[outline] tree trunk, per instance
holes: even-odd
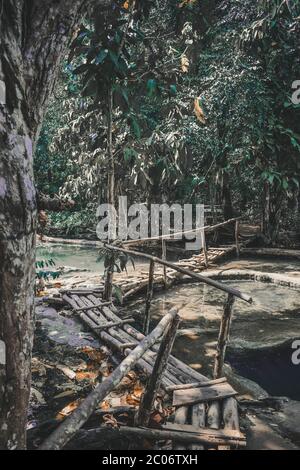
[[[266,243],[270,245],[276,245],[278,241],[279,237],[280,223],[281,213],[282,215],[284,197],[281,188],[277,186],[271,186],[269,182],[266,182],[264,186],[263,216],[262,228],[263,234],[265,238]]]
[[[227,220],[233,218],[233,211],[231,195],[229,176],[227,172],[223,171],[222,186],[222,203],[224,215],[224,219]]]
[[[26,419],[30,387],[30,365],[34,326],[34,274],[36,218],[36,197],[33,174],[33,153],[48,100],[54,86],[59,64],[67,49],[68,39],[81,18],[88,2],[84,0],[46,0],[42,2],[35,0],[7,0],[1,2],[0,23],[0,77],[2,94],[0,98],[0,274],[0,340],[4,342],[6,351],[6,364],[0,366],[0,449],[20,449],[26,446]]]

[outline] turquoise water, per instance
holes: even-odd
[[[91,247],[92,248],[72,245],[45,244],[37,247],[37,260],[44,260],[53,259],[57,267],[63,266],[72,267],[83,270],[90,270],[88,271],[103,273],[104,270],[103,261],[97,263],[98,253],[98,249]]]

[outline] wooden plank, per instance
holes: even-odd
[[[211,386],[184,390],[178,390],[174,392],[173,399],[173,406],[193,405],[193,404],[210,401],[219,400],[237,395],[237,392],[227,383],[219,383]]]
[[[184,406],[177,408],[175,414],[175,423],[180,424],[185,424],[187,423],[188,415],[188,408],[187,406]],[[187,446],[184,443],[180,442],[176,442],[173,444],[174,450],[186,450]]]
[[[223,377],[218,379],[205,382],[195,382],[182,384],[171,386],[167,388],[167,391],[170,392],[178,390],[183,390],[195,388],[199,388],[211,386],[213,385],[227,382],[227,378]]]
[[[167,424],[161,426],[161,430],[178,432],[189,434],[196,434],[204,436],[212,436],[217,438],[226,440],[226,439],[230,440],[231,439],[245,441],[245,436],[241,432],[237,430],[223,429],[217,429],[217,430],[206,428],[202,428],[200,429],[188,424],[167,423]]]
[[[195,405],[192,407],[191,414],[191,425],[197,428],[205,428],[206,420],[206,407],[204,403],[200,403],[200,404]],[[204,446],[199,444],[193,444],[188,447],[192,450],[204,450]]]
[[[239,419],[237,402],[235,398],[228,398],[224,400],[223,405],[223,417],[224,429],[240,430],[239,423]],[[225,451],[231,449],[230,446],[222,446],[218,449],[220,450]]]

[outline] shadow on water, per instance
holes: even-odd
[[[280,345],[262,349],[254,350],[244,350],[242,353],[229,349],[227,353],[226,359],[238,374],[252,380],[257,383],[272,396],[285,396],[294,400],[300,401],[300,365],[293,364],[292,359],[292,355],[296,350],[292,348],[293,340],[290,340]]]

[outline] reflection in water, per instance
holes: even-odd
[[[289,338],[294,338],[300,335],[300,299],[297,291],[270,284],[248,281],[227,281],[226,284],[238,288],[253,297],[254,303],[250,305],[240,300],[236,301],[234,307],[234,316],[232,325],[229,352],[227,359],[237,368],[237,372],[258,382],[269,391],[293,397],[300,396],[298,388],[294,385],[296,380],[300,383],[300,367],[296,370],[292,367],[287,345],[284,353],[276,350],[274,354],[265,348],[264,353],[257,349],[285,342]],[[175,343],[173,352],[179,358],[206,375],[211,375],[223,306],[226,294],[212,287],[201,284],[191,284],[177,287],[156,295],[153,301],[151,310],[152,320],[152,327],[173,307],[178,307],[182,319],[179,335]],[[287,375],[294,372],[294,379],[289,382],[291,388],[285,387]],[[284,367],[286,371],[286,380],[282,380]],[[144,311],[142,307],[138,309],[141,316]],[[240,350],[245,354],[236,356]],[[290,266],[294,271],[296,266]],[[290,389],[295,389],[294,395]],[[255,374],[256,368],[260,373]]]
[[[104,274],[104,264],[102,258],[98,263],[97,261],[99,254],[99,250],[94,247],[85,247],[77,245],[59,244],[44,244],[37,247],[37,260],[46,260],[53,259],[58,267],[62,266],[67,267],[73,267],[79,270],[86,270],[95,273]],[[133,268],[131,263],[128,263],[127,270],[132,272]],[[135,260],[136,265],[144,264],[139,260]]]

